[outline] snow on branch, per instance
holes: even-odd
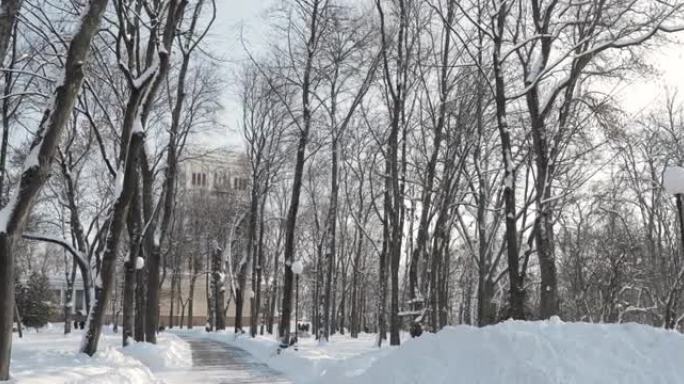
[[[83,254],[66,241],[65,239],[48,235],[42,234],[25,233],[21,236],[25,239],[38,241],[42,241],[59,245],[63,247],[77,259],[78,263],[84,265],[88,265],[87,261]]]
[[[152,64],[141,74],[136,78],[132,79],[132,86],[138,90],[151,80],[156,74],[159,67],[159,60],[154,60]]]

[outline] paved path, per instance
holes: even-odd
[[[211,384],[241,384],[292,383],[279,372],[256,360],[247,352],[242,349],[217,341],[202,338],[182,337],[191,346],[193,367],[188,370],[170,371],[156,374],[166,384],[188,384],[192,383]]]

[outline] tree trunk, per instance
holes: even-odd
[[[185,310],[187,303],[183,304],[182,299],[179,295],[180,306],[181,306],[179,322],[179,327],[182,329],[185,324],[184,325],[184,320]],[[187,328],[190,329],[190,327]]]
[[[338,324],[340,334],[343,335],[345,334],[345,328],[346,324],[345,322],[347,307],[346,309],[347,297],[347,275],[346,270],[343,269],[341,287],[340,286],[341,298],[340,307],[337,324]]]
[[[3,126],[2,141],[0,144],[0,206],[4,206],[6,202],[5,188],[6,188],[5,182],[7,175],[6,163],[10,128],[10,120],[12,116],[11,105],[11,96],[13,88],[13,73],[12,69],[14,69],[16,60],[16,47],[17,25],[19,24],[14,22],[17,12],[5,12],[4,3],[21,3],[21,1],[3,1],[0,12],[0,44],[9,44],[10,37],[14,41],[12,44],[12,50],[9,62],[6,66],[9,70],[5,72],[4,77],[5,84],[4,88],[2,104],[2,122]],[[0,53],[0,65],[4,60],[6,49],[0,48],[4,53]],[[7,26],[10,22],[14,26]],[[2,42],[7,38],[7,42]],[[3,20],[3,17],[8,19]]]
[[[505,233],[509,282],[509,317],[516,319],[525,319],[523,279],[519,267],[519,259],[517,239],[515,184],[515,169],[513,163],[510,134],[510,130],[507,121],[505,86],[500,59],[503,33],[505,27],[507,11],[503,5],[496,15],[496,25],[497,33],[494,40],[493,61],[493,68],[495,80],[495,97],[497,125],[499,130],[504,171],[504,187],[503,198],[506,229]]]
[[[279,250],[277,247],[274,253],[273,274],[273,280],[270,301],[269,317],[268,319],[267,330],[270,335],[274,333],[273,327],[275,320],[275,316],[278,299],[278,291],[279,261]],[[280,240],[280,234],[279,237]]]
[[[24,0],[2,0],[0,3],[0,64],[3,64],[10,42],[12,31],[16,23],[18,15]]]
[[[399,333],[401,325],[399,314],[399,268],[401,256],[403,229],[403,194],[403,182],[400,187],[399,166],[399,134],[404,118],[404,108],[406,87],[407,63],[405,40],[408,27],[408,16],[405,0],[399,0],[397,13],[399,22],[396,40],[396,53],[395,57],[396,73],[394,77],[390,74],[388,53],[389,47],[385,30],[384,12],[380,1],[376,2],[376,6],[379,13],[382,44],[382,53],[384,64],[384,76],[387,83],[388,97],[388,110],[390,119],[388,139],[386,143],[384,168],[384,193],[383,248],[385,255],[380,258],[388,263],[391,286],[390,299],[390,345],[400,345]],[[405,139],[402,148],[402,160],[405,153]]]
[[[129,250],[129,259],[124,264],[124,277],[123,300],[122,343],[124,347],[129,345],[129,338],[134,337],[134,330],[135,314],[134,310],[135,304],[135,289],[136,285],[135,272],[135,253]]]
[[[553,240],[553,218],[550,206],[552,176],[549,171],[549,159],[547,134],[544,119],[539,108],[539,89],[535,86],[527,92],[526,97],[531,123],[535,165],[537,173],[535,179],[535,202],[537,210],[535,221],[535,243],[540,265],[541,284],[540,301],[540,315],[543,320],[559,313],[559,308]]]
[[[331,193],[329,206],[329,210],[326,221],[326,231],[324,234],[327,240],[327,245],[325,255],[325,269],[326,273],[325,278],[325,289],[324,298],[322,339],[327,342],[329,338],[331,330],[331,312],[334,306],[334,300],[332,299],[333,281],[333,276],[335,267],[336,245],[336,233],[337,211],[339,184],[338,179],[338,158],[339,154],[337,133],[333,132],[332,146],[331,151]]]
[[[17,306],[16,305],[16,301],[15,299],[14,314],[14,320],[16,324],[19,337],[23,339],[22,320],[21,315]]]
[[[309,37],[307,44],[307,56],[303,74],[302,91],[302,122],[297,149],[292,186],[292,193],[286,221],[284,256],[285,267],[284,274],[283,301],[282,299],[280,326],[281,346],[288,346],[290,339],[290,323],[292,308],[293,280],[293,273],[291,267],[294,261],[295,249],[295,237],[297,216],[299,208],[303,171],[305,160],[307,142],[312,121],[310,103],[311,79],[314,55],[317,47],[320,12],[319,8],[321,4],[320,0],[313,0],[312,9],[310,16]]]
[[[106,243],[106,248],[102,258],[102,264],[99,278],[100,284],[96,284],[95,289],[96,296],[88,318],[88,328],[80,351],[92,356],[97,350],[105,313],[112,291],[112,282],[114,281],[115,265],[125,224],[128,209],[135,190],[135,180],[137,180],[137,163],[138,153],[143,143],[144,135],[143,131],[132,131],[130,143],[127,153],[121,193],[116,199],[111,217]]]
[[[143,160],[142,164],[143,178],[143,207],[147,229],[144,242],[146,251],[146,277],[145,341],[156,344],[156,337],[159,326],[160,275],[161,253],[161,242],[165,238],[172,212],[171,207],[174,195],[176,167],[177,160],[175,151],[178,117],[183,104],[185,73],[180,73],[179,84],[177,91],[182,97],[178,100],[172,113],[172,123],[169,139],[169,151],[162,196],[166,199],[164,205],[165,211],[159,231],[159,238],[157,238],[157,213],[153,206],[152,192],[154,187],[154,172],[150,168],[145,148],[143,148]],[[149,93],[142,108],[141,121],[145,126],[160,86],[166,81],[170,66],[170,56],[174,38],[188,1],[182,0],[170,0],[167,6],[166,24],[163,31],[161,42],[164,48],[159,50],[159,69],[156,77],[150,88]],[[181,72],[187,65],[188,57],[184,57]],[[193,20],[192,30],[195,24]]]
[[[140,342],[145,341],[145,334],[144,330],[145,318],[145,288],[144,269],[137,269],[137,261],[138,257],[143,258],[144,254],[141,251],[140,243],[142,239],[141,232],[143,226],[141,214],[141,208],[139,192],[140,182],[136,179],[134,189],[135,191],[131,202],[128,214],[129,252],[129,258],[128,262],[130,270],[126,269],[124,280],[124,317],[125,321],[132,321],[128,324],[124,323],[124,337],[134,337],[135,341]],[[124,340],[125,346],[129,340]]]
[[[209,273],[205,273],[205,285],[206,299],[207,317],[205,329],[208,331],[213,331],[215,324],[215,309],[213,293],[213,289],[210,289],[210,276],[213,283],[213,277]],[[207,252],[205,259],[204,271],[210,271],[212,267],[211,266],[211,260],[214,252],[211,252],[211,255]]]
[[[80,256],[74,255],[75,260],[79,268],[82,279],[86,313],[89,312],[92,298],[91,288],[92,286],[92,275],[90,266],[85,259],[88,252],[88,248],[84,231],[79,214],[79,209],[76,198],[76,186],[66,161],[60,150],[59,155],[59,161],[60,169],[66,189],[67,204],[69,209],[70,225],[75,244]]]
[[[212,285],[214,308],[215,330],[225,330],[225,312],[224,308],[225,298],[225,289],[223,267],[223,260],[222,258],[223,252],[216,242],[212,255]]]
[[[389,236],[387,233],[388,229],[388,225],[383,225],[383,241],[382,248],[379,259],[378,275],[380,292],[377,304],[377,330],[378,334],[377,341],[377,346],[381,347],[382,341],[386,339],[386,328],[387,330],[386,315],[387,287],[387,272],[388,246]],[[386,223],[387,219],[388,213],[384,213],[384,220]],[[388,194],[387,190],[383,193]]]
[[[194,294],[196,279],[197,275],[195,273],[191,279],[191,281],[189,289],[189,296],[187,305],[188,309],[187,327],[188,329],[192,329],[194,324],[193,325],[193,320],[194,312],[193,314]]]
[[[439,328],[441,329],[448,325],[449,305],[449,289],[450,263],[451,257],[449,253],[449,240],[447,240],[447,244],[444,250],[444,255],[442,271],[441,285],[439,295],[439,306],[440,310],[439,315]],[[471,310],[472,286],[470,279],[468,279],[466,293],[465,307],[468,315],[466,324],[470,325],[472,323],[470,317]]]
[[[65,294],[63,307],[64,321],[64,334],[66,335],[71,333],[71,313],[73,308],[73,304],[72,302],[73,298],[75,277],[76,277],[77,265],[75,259],[76,258],[72,258],[71,271],[65,272],[67,287]],[[65,265],[66,263],[66,253],[65,251]]]
[[[31,147],[32,156],[27,157],[23,172],[14,198],[0,213],[6,218],[3,228],[0,228],[0,308],[4,309],[0,315],[0,380],[8,380],[11,350],[14,304],[14,256],[12,250],[13,243],[22,233],[34,198],[39,193],[48,177],[52,160],[62,132],[70,116],[84,76],[83,67],[86,60],[92,38],[98,29],[100,20],[107,4],[108,0],[93,0],[87,8],[79,26],[70,43],[64,69],[64,78],[54,92],[53,102],[44,113],[41,123]],[[9,3],[2,1],[3,15],[7,17],[10,27],[15,21],[16,12],[5,12],[4,6]],[[9,33],[3,33],[0,38],[0,58],[4,59],[6,44],[1,41],[9,38]]]
[[[172,329],[175,325],[175,320],[174,318],[175,312],[176,288],[177,283],[176,282],[177,276],[177,272],[175,264],[176,262],[174,256],[174,264],[172,268],[171,277],[170,288],[171,286],[170,297],[169,320],[169,328]]]
[[[254,298],[253,305],[251,309],[252,314],[250,323],[253,330],[250,329],[252,337],[255,337],[256,333],[256,329],[259,323],[261,304],[261,287],[263,270],[264,248],[264,217],[265,209],[264,211],[266,194],[265,193],[260,204],[259,237],[257,244],[257,253],[255,261],[255,269],[253,279],[254,285],[253,283]],[[262,335],[263,333],[263,327],[262,329]]]
[[[160,251],[155,232],[157,228],[158,212],[155,208],[153,192],[154,186],[154,172],[149,165],[149,161],[146,148],[142,146],[140,156],[140,165],[141,181],[140,185],[142,194],[139,201],[142,211],[142,219],[141,232],[142,249],[139,255],[145,258],[144,268],[136,271],[137,280],[136,295],[136,341],[144,341],[155,344],[158,325],[159,308],[158,301],[158,296],[160,276]]]
[[[322,242],[313,240],[316,242],[316,255],[314,267],[315,273],[314,289],[312,293],[313,297],[311,304],[312,308],[312,332],[316,335],[316,339],[320,339],[323,326],[322,313],[321,291],[323,271],[323,259]],[[317,232],[319,228],[317,220],[316,228]]]
[[[259,210],[259,194],[258,192],[259,184],[254,182],[258,177],[253,176],[251,191],[249,218],[247,232],[248,236],[246,254],[240,258],[240,262],[238,266],[238,272],[237,276],[238,286],[236,290],[236,304],[235,333],[242,332],[243,315],[244,305],[244,296],[247,286],[247,280],[248,268],[252,259],[256,257],[257,247],[257,225]],[[254,264],[252,267],[255,268]]]

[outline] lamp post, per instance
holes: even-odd
[[[675,196],[680,228],[680,239],[682,243],[682,250],[684,253],[684,174],[684,168],[674,166],[676,167],[667,167],[663,174],[663,184],[666,190],[667,191]]]
[[[295,334],[295,338],[294,342],[295,350],[296,352],[298,349],[298,333],[299,329],[298,324],[298,312],[299,304],[298,306],[299,290],[299,277],[303,270],[303,265],[301,261],[298,260],[293,263],[291,267],[292,271],[295,276]]]
[[[680,193],[676,194],[677,203],[676,201],[679,217],[680,229],[680,237],[682,244],[682,249],[684,253],[684,209],[683,204],[684,196],[681,192]]]
[[[667,167],[663,173],[663,185],[666,191],[674,195],[675,196],[680,230],[681,250],[684,256],[684,198],[684,168],[674,166],[676,167]],[[674,318],[673,307],[675,300],[674,290],[672,290],[668,296],[665,317],[665,328],[674,328],[676,322]],[[678,272],[677,283],[677,287],[679,286],[679,282],[684,271],[683,269]]]

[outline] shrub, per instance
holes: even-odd
[[[52,307],[51,302],[54,298],[49,285],[49,280],[47,276],[37,272],[33,272],[26,283],[18,283],[16,289],[16,304],[22,319],[22,323],[27,327],[39,328],[47,325],[52,313]]]

